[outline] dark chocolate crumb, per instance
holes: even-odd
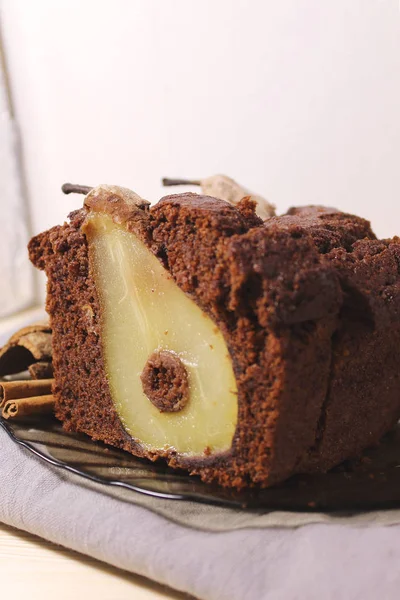
[[[186,368],[179,357],[171,351],[162,350],[160,351],[155,351],[149,358],[142,372],[141,377],[144,392],[154,406],[156,406],[160,412],[177,412],[183,409],[186,405],[189,399],[189,387],[188,376]]]

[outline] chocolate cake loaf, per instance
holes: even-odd
[[[112,186],[100,186],[87,193],[83,209],[70,214],[70,221],[32,238],[29,246],[31,261],[48,276],[47,308],[53,332],[56,414],[67,430],[82,432],[141,457],[165,459],[171,467],[186,469],[206,481],[234,487],[273,485],[295,473],[324,471],[377,442],[400,418],[400,239],[378,241],[366,220],[331,209],[312,207],[291,209],[286,215],[260,220],[255,211],[255,203],[246,197],[236,206],[215,198],[189,193],[164,197],[153,207],[129,190]]]

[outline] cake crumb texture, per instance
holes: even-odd
[[[399,239],[378,241],[366,220],[322,207],[291,208],[288,214],[262,222],[255,213],[253,201],[245,200],[236,207],[214,198],[192,194],[167,196],[149,210],[138,228],[138,217],[125,223],[127,230],[139,235],[167,269],[179,287],[211,317],[223,333],[230,352],[238,388],[238,423],[230,452],[199,457],[182,456],[171,450],[157,453],[144,448],[127,434],[118,418],[108,387],[101,342],[101,310],[89,264],[87,240],[81,229],[87,208],[70,214],[70,221],[33,238],[29,246],[31,261],[48,274],[47,307],[53,331],[53,355],[55,379],[56,413],[68,431],[79,431],[134,454],[154,460],[162,456],[170,465],[200,475],[204,481],[240,488],[251,485],[270,486],[296,473],[324,471],[344,460],[359,455],[365,447],[375,443],[400,418],[400,324],[400,243]]]

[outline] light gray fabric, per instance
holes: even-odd
[[[0,520],[9,524],[130,571],[138,573],[204,600],[355,600],[398,599],[400,586],[400,526],[349,527],[339,525],[313,524],[294,529],[282,528],[243,529],[221,532],[206,531],[183,526],[139,505],[112,497],[99,486],[87,486],[79,479],[47,466],[11,442],[4,432],[0,430]]]

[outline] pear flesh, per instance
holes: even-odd
[[[111,395],[117,412],[126,431],[148,451],[164,453],[172,450],[180,454],[195,456],[226,451],[231,447],[238,416],[237,387],[230,355],[222,333],[213,321],[180,289],[160,262],[139,238],[103,212],[89,212],[83,228],[88,241],[90,265],[101,305],[101,335],[107,378]],[[141,375],[150,356],[161,351],[173,352],[187,369],[189,384],[189,400],[179,412],[160,412],[144,393]]]

